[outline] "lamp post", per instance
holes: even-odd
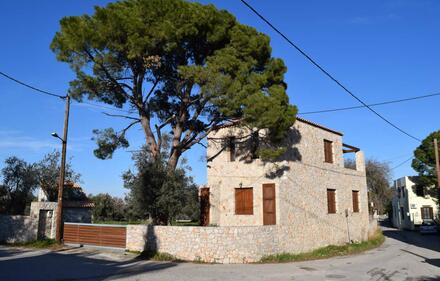
[[[61,163],[59,181],[57,204],[56,230],[56,240],[58,243],[62,243],[63,218],[62,220],[63,212],[63,194],[65,175],[66,152],[67,144],[68,125],[69,121],[70,100],[70,96],[67,95],[66,98],[65,112],[64,121],[64,126],[63,139],[56,133],[52,133],[51,135],[56,138],[60,139],[62,142],[62,146]]]

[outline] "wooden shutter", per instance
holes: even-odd
[[[336,191],[333,189],[327,189],[327,197],[328,209],[328,213],[333,214],[331,213],[336,213]]]
[[[359,191],[357,191],[353,190],[352,193],[353,210],[353,212],[359,212]]]
[[[235,214],[240,215],[252,215],[253,213],[253,189],[251,188],[236,188],[235,191]]]
[[[325,162],[329,163],[333,163],[333,156],[332,145],[332,141],[326,140],[324,140],[324,152]]]

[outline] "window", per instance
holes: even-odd
[[[352,193],[353,212],[359,212],[359,191],[357,191],[353,190]]]
[[[253,188],[235,188],[235,214],[238,215],[252,215],[253,213]]]
[[[327,196],[328,212],[329,214],[333,214],[336,213],[336,190],[334,189],[327,189]]]
[[[229,137],[228,140],[229,156],[229,158],[231,162],[235,161],[236,152],[236,148],[235,137]]]
[[[422,207],[421,210],[421,214],[422,220],[433,219],[433,208],[431,207]]]
[[[401,191],[402,189],[402,197],[405,198],[405,187],[402,187]]]
[[[328,140],[324,140],[324,153],[325,159],[324,157],[326,163],[333,163],[333,142]]]
[[[402,221],[403,220],[405,219],[404,208],[402,207],[400,207],[401,217]]]

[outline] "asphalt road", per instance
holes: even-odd
[[[161,280],[237,280],[241,281],[252,280],[349,280],[381,280],[385,281],[398,280],[412,281],[421,280],[440,280],[440,236],[423,236],[415,232],[398,231],[390,228],[384,228],[384,233],[387,237],[386,242],[380,248],[355,256],[339,257],[326,260],[279,264],[217,265],[182,263],[157,262],[137,260],[131,256],[112,253],[105,253],[81,249],[76,249],[57,252],[51,252],[46,250],[34,251],[0,247],[0,280],[65,280],[146,280],[150,281]]]

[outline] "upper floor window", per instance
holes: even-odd
[[[324,140],[324,162],[329,163],[333,163],[333,142],[328,140]]]
[[[259,157],[258,153],[259,145],[259,134],[257,130],[256,132],[252,132],[251,138],[250,139],[251,145],[250,150],[251,158],[254,159],[258,159]]]

